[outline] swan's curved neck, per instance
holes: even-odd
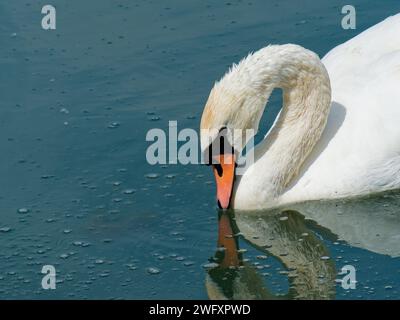
[[[274,88],[281,88],[283,92],[283,107],[278,118],[262,143],[255,148],[255,163],[247,171],[252,172],[256,175],[264,174],[263,179],[252,179],[264,184],[261,189],[269,193],[269,197],[276,197],[285,189],[296,176],[305,160],[319,139],[325,127],[328,116],[331,100],[331,93],[329,77],[324,66],[316,54],[297,45],[267,46],[244,61],[240,72],[248,76],[248,88],[246,93],[255,96],[253,103],[258,103],[254,127],[257,129],[265,104]],[[248,73],[250,66],[255,72]],[[254,105],[248,107],[254,109]]]

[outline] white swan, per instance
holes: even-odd
[[[228,131],[226,137],[234,149],[236,159],[249,139],[232,135],[234,129],[256,129],[273,88],[283,88],[283,108],[267,136],[255,149],[255,162],[233,182],[233,165],[225,164],[216,171],[218,201],[223,208],[230,206],[236,209],[261,209],[310,200],[352,197],[400,187],[400,13],[370,28],[352,39],[330,51],[321,61],[316,54],[297,45],[271,45],[251,54],[236,65],[213,87],[202,115],[201,129],[221,129],[226,127]],[[201,148],[204,153],[217,135],[216,131],[201,130]],[[223,165],[227,154],[219,156]]]

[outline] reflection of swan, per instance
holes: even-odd
[[[340,198],[367,194],[400,187],[400,90],[400,14],[385,20],[328,53],[321,62],[316,54],[297,45],[268,46],[250,55],[235,66],[212,89],[201,119],[201,129],[216,129],[211,131],[201,130],[202,150],[206,150],[218,135],[218,130],[227,127],[226,137],[238,156],[249,137],[235,134],[234,129],[257,129],[265,104],[274,88],[283,88],[283,108],[273,127],[255,151],[255,162],[237,179],[234,187],[231,171],[234,164],[224,163],[227,154],[219,156],[222,167],[216,166],[218,198],[221,207],[228,208],[233,186],[232,206],[239,209],[259,209],[308,200]],[[229,173],[225,178],[224,171]]]
[[[222,213],[219,223],[219,238],[218,245],[226,249],[222,251],[218,249],[216,257],[220,265],[209,270],[206,280],[207,293],[211,299],[271,299],[278,298],[270,293],[262,278],[251,264],[243,262],[237,250],[237,242],[233,235],[232,229],[238,228],[245,239],[259,250],[274,256],[280,260],[289,271],[288,275],[290,286],[288,294],[279,298],[312,299],[325,299],[334,297],[335,283],[334,285],[335,271],[333,261],[321,259],[329,254],[321,241],[317,238],[305,227],[303,217],[294,211],[282,213],[276,211],[266,215],[260,216],[256,215],[235,213],[235,222],[229,219],[229,213]]]
[[[400,257],[400,193],[387,193],[383,195],[370,197],[363,199],[349,199],[337,201],[313,201],[287,206],[302,213],[305,217],[313,220],[320,226],[327,229],[334,234],[351,245],[355,247],[363,248],[376,253],[389,255],[393,257]]]
[[[281,298],[333,298],[335,294],[334,281],[335,277],[334,256],[327,260],[323,258],[329,254],[323,242],[316,237],[315,232],[333,240],[338,238],[352,246],[395,257],[400,257],[400,193],[389,192],[382,195],[360,199],[332,201],[312,201],[291,205],[277,209],[258,211],[236,211],[233,219],[228,219],[233,213],[224,210],[219,221],[219,236],[218,245],[227,249],[223,251],[218,250],[216,256],[219,266],[210,270],[206,281],[207,291],[210,298],[251,299],[270,299],[278,298],[270,293],[263,280],[251,263],[244,263],[238,251],[237,238],[228,236],[238,232],[254,247],[258,250],[278,258],[289,271],[290,290],[288,294]]]

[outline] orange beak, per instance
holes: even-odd
[[[213,169],[216,181],[217,189],[217,200],[220,208],[225,209],[229,208],[232,192],[235,175],[235,158],[234,154],[223,154],[215,157],[218,163],[213,165]]]

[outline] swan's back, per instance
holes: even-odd
[[[400,106],[398,101],[385,100],[384,94],[391,98],[395,95],[396,97],[400,97],[398,88],[400,77],[400,14],[388,18],[374,26],[366,30],[357,36],[331,50],[322,60],[328,71],[331,82],[332,90],[332,100],[340,103],[345,102],[340,100],[355,98],[367,100],[367,98],[379,98],[380,105],[391,106],[393,102],[398,106]],[[364,104],[358,103],[352,103],[351,107],[357,106],[364,109]],[[345,104],[345,107],[350,106],[350,104]]]
[[[400,187],[400,36],[400,14],[397,14],[368,29],[357,36],[331,50],[322,60],[329,74],[332,90],[332,104],[327,126],[320,141],[316,146],[293,187],[287,191],[282,200],[283,202],[300,201],[304,199],[314,199],[344,197],[371,193]]]
[[[383,21],[371,27],[353,38],[329,51],[324,57],[323,61],[329,72],[330,77],[334,79],[351,75],[348,71],[357,72],[362,72],[367,71],[363,68],[373,65],[388,56],[400,51],[400,12],[399,14],[389,17]]]

